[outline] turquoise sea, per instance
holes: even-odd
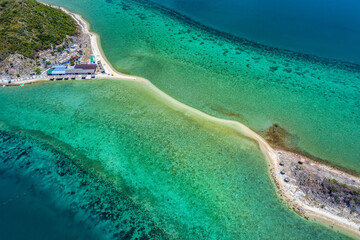
[[[262,46],[213,31],[167,9],[147,2],[129,1],[95,1],[88,5],[86,0],[74,1],[53,1],[81,14],[91,22],[92,30],[100,34],[103,49],[108,59],[118,70],[147,78],[163,91],[181,102],[218,117],[237,120],[260,133],[275,123],[289,132],[287,140],[288,146],[345,168],[360,172],[360,142],[354,140],[360,138],[360,86],[360,66]]]
[[[344,239],[344,236],[317,224],[306,221],[287,208],[276,196],[275,189],[269,177],[265,158],[254,143],[226,128],[201,119],[188,116],[178,109],[172,109],[143,84],[116,80],[100,80],[96,81],[54,82],[31,85],[21,88],[6,88],[1,93],[2,101],[0,117],[3,121],[1,128],[1,169],[3,181],[9,181],[8,175],[15,175],[39,192],[50,195],[47,201],[37,194],[21,195],[22,200],[31,196],[40,207],[44,202],[55,207],[48,209],[52,215],[64,216],[70,226],[79,226],[77,234],[81,233],[95,235],[102,230],[104,239],[272,239],[308,239],[314,237],[318,239]],[[16,208],[3,199],[2,210]],[[31,218],[27,220],[19,218],[30,226],[34,224]],[[25,205],[31,210],[34,206]],[[49,239],[48,235],[42,239]]]
[[[253,239],[346,239],[346,236],[320,224],[303,219],[287,207],[278,196],[269,176],[265,158],[253,142],[227,128],[187,114],[166,102],[143,84],[112,80],[54,82],[0,89],[0,156],[2,160],[0,167],[0,213],[0,229],[8,239],[18,239],[28,235],[30,239]],[[359,173],[360,137],[359,107],[360,103],[359,85],[360,79],[359,66],[263,46],[210,29],[168,9],[146,1],[116,0],[77,1],[63,0],[52,0],[47,2],[65,7],[74,12],[82,14],[91,25],[91,30],[99,34],[104,52],[111,63],[120,71],[145,77],[167,94],[184,103],[217,117],[238,120],[268,138],[266,130],[275,123],[283,129],[281,145],[323,159],[334,165]]]

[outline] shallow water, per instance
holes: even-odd
[[[284,128],[289,134],[285,141],[289,147],[325,160],[334,164],[360,173],[360,141],[356,141],[360,136],[360,78],[359,65],[351,65],[342,63],[270,48],[227,36],[222,35],[202,26],[197,25],[180,15],[146,1],[115,0],[111,1],[93,1],[89,5],[87,0],[71,1],[62,1],[52,0],[47,2],[62,5],[81,14],[90,21],[93,30],[99,33],[105,54],[113,65],[119,70],[147,78],[166,93],[182,102],[205,112],[222,118],[238,120],[260,133],[275,123]]]
[[[139,83],[104,80],[91,81],[53,82],[2,89],[0,95],[2,102],[0,107],[1,135],[2,174],[15,174],[22,182],[31,176],[36,184],[35,189],[52,195],[60,209],[69,213],[69,219],[74,218],[92,231],[103,231],[105,239],[114,237],[119,238],[142,237],[156,239],[200,239],[310,239],[343,239],[343,236],[317,224],[304,220],[288,209],[277,197],[269,176],[265,159],[255,144],[229,129],[182,113],[179,109],[172,109],[170,105],[154,95],[151,90]],[[44,157],[31,157],[36,155]]]

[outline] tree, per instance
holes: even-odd
[[[35,71],[36,74],[39,75],[41,74],[41,72],[40,68],[36,68]]]

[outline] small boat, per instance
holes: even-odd
[[[282,160],[279,164],[280,166],[284,166],[284,162]]]
[[[283,170],[279,172],[283,175],[285,174],[285,171]]]
[[[284,181],[285,182],[289,182],[291,180],[289,178],[285,178]]]

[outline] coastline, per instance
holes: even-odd
[[[104,63],[103,65],[105,72],[110,75],[104,74],[97,74],[96,77],[98,79],[116,79],[145,82],[148,82],[148,80],[134,76],[129,75],[120,73],[115,70],[109,62],[105,56],[103,52],[100,44],[100,40],[99,36],[95,33],[89,31],[90,25],[87,21],[83,19],[81,15],[73,13],[62,7],[56,6],[39,1],[40,3],[50,7],[62,10],[65,13],[72,17],[75,22],[81,27],[83,33],[89,35],[93,55],[95,55],[96,59]],[[48,78],[41,76],[39,78],[27,80],[13,81],[11,83],[5,82],[0,83],[6,86],[19,86],[23,84],[32,84],[41,82],[50,81]]]
[[[138,81],[147,81],[147,80],[133,76],[125,74],[120,73],[115,70],[106,58],[100,46],[100,40],[99,36],[95,33],[89,31],[90,27],[90,24],[81,17],[83,16],[70,12],[64,8],[51,5],[48,5],[54,8],[58,8],[60,9],[67,14],[71,16],[74,20],[82,29],[83,33],[88,34],[90,38],[92,51],[96,58],[100,61],[104,63],[103,65],[105,72],[113,74],[113,76],[109,75],[103,75],[99,76],[100,78],[105,79],[116,79]]]
[[[163,92],[149,81],[143,78],[124,74],[118,72],[114,69],[106,58],[101,48],[100,40],[98,35],[89,31],[90,26],[80,15],[72,13],[61,7],[56,7],[68,14],[80,25],[84,33],[89,34],[91,41],[92,50],[97,59],[105,63],[104,68],[107,73],[113,73],[113,76],[105,75],[97,75],[101,79],[114,79],[140,82],[147,85],[150,90],[154,92],[154,96],[159,98],[166,102],[167,106],[178,110],[191,117],[203,119],[225,126],[240,134],[250,138],[255,141],[266,158],[271,179],[276,187],[279,196],[284,198],[287,205],[298,213],[306,218],[310,218],[314,220],[318,220],[331,227],[335,227],[340,230],[360,238],[360,232],[358,224],[347,219],[338,216],[322,209],[308,205],[293,196],[289,189],[289,184],[284,182],[284,180],[280,174],[279,159],[279,154],[287,151],[272,148],[262,137],[241,123],[235,121],[218,118],[207,114],[184,104],[180,102]],[[17,82],[11,85],[29,84],[49,80],[45,79],[37,79],[39,80]],[[360,183],[360,179],[347,173],[347,175],[351,178]],[[331,167],[321,164],[323,166],[330,169],[330,171],[339,171]],[[48,5],[52,7],[56,6]]]

